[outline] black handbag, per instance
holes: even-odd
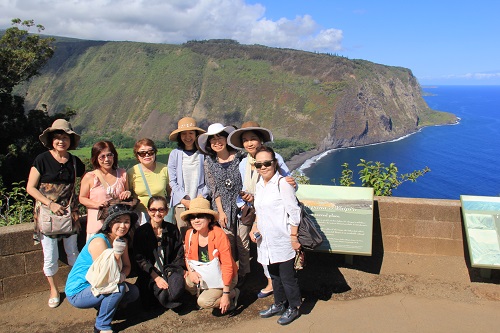
[[[308,250],[312,250],[318,246],[323,242],[323,238],[318,230],[313,217],[307,212],[305,205],[296,198],[298,204],[301,210],[300,219],[300,223],[298,229],[298,240],[302,247]],[[278,190],[280,190],[280,181],[282,177],[278,178]]]

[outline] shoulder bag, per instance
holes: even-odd
[[[224,284],[222,278],[222,273],[219,259],[215,256],[218,251],[216,248],[213,253],[214,257],[210,262],[202,262],[194,260],[188,260],[189,267],[201,275],[202,279],[201,284],[200,282],[201,289],[219,288],[223,288]],[[193,230],[191,230],[188,246],[188,254],[190,251],[191,239],[193,234]]]

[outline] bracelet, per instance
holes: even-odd
[[[47,206],[49,209],[50,207],[50,206],[53,202],[53,200],[49,199],[50,200]]]
[[[230,291],[225,292],[227,291],[223,291],[223,294],[230,294]]]

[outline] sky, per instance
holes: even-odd
[[[362,59],[385,65],[409,68],[417,78],[421,85],[500,85],[500,0],[420,0],[416,1],[396,0],[146,0],[0,0],[0,29],[10,28],[12,18],[31,19],[45,27],[44,34],[94,40],[135,41],[156,43],[179,44],[191,40],[202,40],[216,38],[236,39],[240,44],[256,44],[340,55],[352,59]]]

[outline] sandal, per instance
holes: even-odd
[[[51,298],[49,298],[48,302],[48,306],[51,308],[55,308],[59,306],[60,302],[60,298],[58,295],[57,297]]]
[[[267,290],[263,289],[258,293],[257,297],[260,298],[264,298],[270,296],[272,293],[273,295],[273,290],[265,291]]]

